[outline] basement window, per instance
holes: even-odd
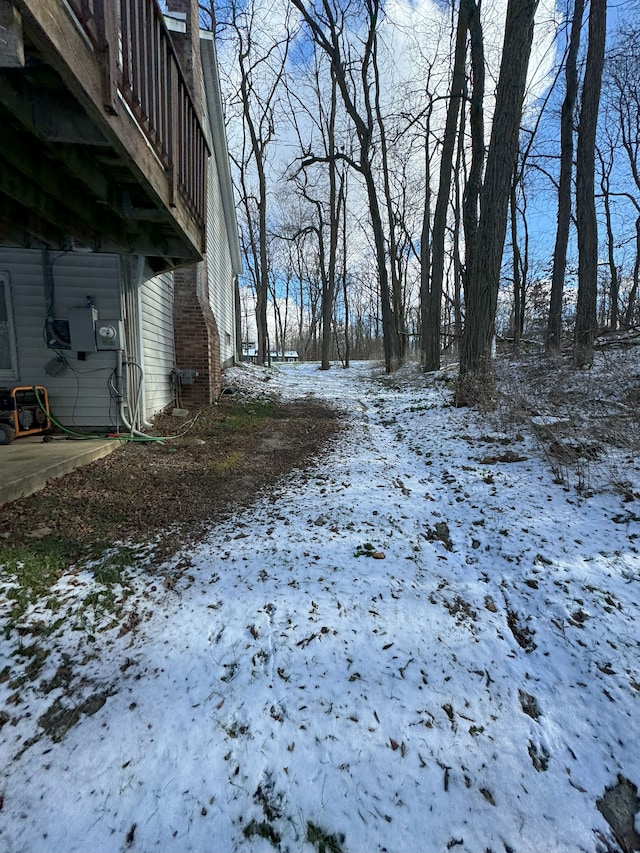
[[[17,378],[17,354],[13,316],[13,308],[11,300],[10,279],[7,271],[0,270],[0,382],[7,380],[13,380]]]

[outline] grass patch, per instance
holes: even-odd
[[[115,626],[122,613],[123,600],[115,594],[111,587],[89,593],[81,602],[75,614],[74,629],[85,633],[89,642],[94,642],[96,633]]]
[[[16,656],[19,660],[24,659],[23,668],[21,672],[11,680],[10,685],[11,689],[15,690],[27,682],[35,681],[39,674],[50,653],[48,649],[43,648],[35,644],[20,647],[16,652]]]
[[[31,607],[41,600],[55,619],[44,627],[34,627],[31,632],[47,636],[54,632],[68,619],[72,619],[76,630],[83,630],[91,641],[95,632],[111,625],[121,616],[123,605],[132,592],[126,572],[137,556],[131,548],[123,548],[109,552],[91,566],[95,580],[100,585],[79,602],[72,612],[62,609],[62,603],[53,588],[56,583],[80,557],[80,550],[76,543],[57,537],[46,537],[29,543],[5,547],[0,552],[0,591],[12,605],[6,624],[7,638]],[[34,664],[30,669],[37,671],[40,667]]]
[[[221,420],[214,424],[214,430],[226,432],[237,432],[252,431],[258,428],[266,420],[272,416],[275,410],[275,405],[273,401],[261,400],[256,400],[243,406],[238,406]]]
[[[213,462],[211,466],[216,472],[221,473],[228,471],[240,465],[245,458],[246,454],[241,451],[233,451],[224,459]]]
[[[243,828],[244,837],[248,839],[256,835],[269,841],[273,846],[278,847],[281,839],[280,835],[270,824],[265,821],[260,822],[253,820]]]
[[[73,560],[74,548],[68,540],[55,537],[47,537],[28,544],[4,547],[0,553],[0,580],[7,585],[0,591],[13,603],[9,621],[12,625],[25,613],[29,606],[45,595],[62,575]]]
[[[318,853],[343,853],[344,836],[341,834],[330,834],[314,823],[307,821],[307,833],[306,840],[317,848]]]
[[[92,567],[94,576],[97,581],[106,585],[119,583],[122,584],[126,579],[125,572],[136,559],[136,553],[130,548],[123,547],[106,555]]]
[[[55,549],[54,536],[69,543],[69,556],[63,563],[86,566],[100,583],[117,583],[124,574],[118,558],[104,559],[114,551],[114,542],[127,542],[147,546],[145,561],[153,553],[159,563],[172,556],[185,542],[199,540],[214,519],[226,518],[231,507],[252,506],[258,492],[307,464],[310,457],[340,430],[342,422],[333,410],[317,401],[303,400],[287,404],[264,397],[250,401],[224,395],[218,404],[201,410],[182,435],[169,445],[145,442],[126,444],[107,456],[50,483],[46,490],[4,506],[0,515],[0,590],[5,576],[22,560],[47,561]],[[155,423],[159,434],[172,435],[176,429],[175,419],[166,414]],[[36,585],[46,593],[52,581],[42,575]],[[134,553],[133,565],[138,566],[143,558],[139,550]],[[27,552],[26,556],[15,551],[19,545]],[[25,585],[11,578],[10,586]],[[47,527],[45,538],[35,540]]]

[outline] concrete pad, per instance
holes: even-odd
[[[55,439],[44,443],[41,436],[31,436],[17,439],[9,445],[0,446],[0,506],[43,489],[47,483],[108,454],[117,448],[121,443],[116,440],[103,440],[99,439],[79,440]]]

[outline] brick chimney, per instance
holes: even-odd
[[[209,300],[209,290],[206,261],[174,270],[174,331],[176,364],[179,369],[195,370],[199,373],[193,385],[184,385],[182,389],[182,401],[184,406],[198,406],[212,404],[221,391],[220,343],[218,328]],[[167,11],[186,14],[186,32],[171,34],[185,78],[189,86],[198,113],[202,117],[202,70],[199,41],[198,0],[167,0]]]

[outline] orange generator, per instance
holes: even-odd
[[[51,428],[47,390],[42,386],[25,386],[21,387],[0,388],[0,446],[9,444],[17,437],[38,434],[46,434]]]

